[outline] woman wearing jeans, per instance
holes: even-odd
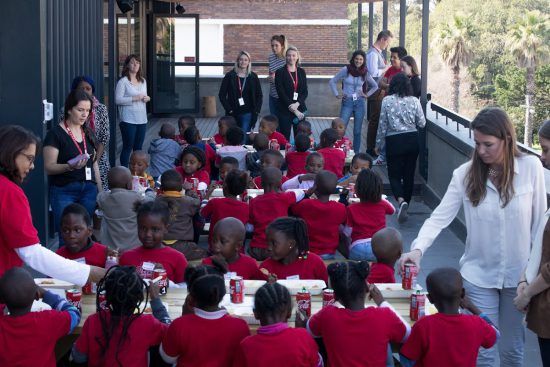
[[[344,121],[347,127],[352,114],[354,118],[353,141],[353,148],[355,153],[360,153],[362,125],[365,114],[365,102],[366,98],[373,94],[378,88],[377,84],[367,72],[365,63],[366,57],[365,52],[361,50],[357,50],[353,54],[348,65],[340,70],[329,82],[332,91],[337,98],[342,99],[342,103],[340,116]],[[342,80],[342,95],[339,94],[336,84]]]
[[[439,205],[425,222],[411,245],[411,251],[403,255],[400,261],[401,271],[405,263],[412,262],[418,266],[423,255],[443,229],[454,220],[459,210],[463,207],[467,234],[464,253],[460,261],[460,269],[467,295],[491,320],[502,334],[498,344],[501,366],[523,367],[523,356],[525,333],[522,314],[514,305],[518,283],[527,264],[536,229],[543,218],[546,208],[546,194],[543,167],[537,157],[520,153],[517,148],[514,127],[504,111],[495,107],[481,110],[471,123],[475,144],[475,148],[470,161],[455,169],[449,186]],[[496,360],[496,347],[480,350],[477,362],[477,367],[494,367]]]
[[[122,78],[118,81],[115,92],[115,101],[119,108],[120,127],[123,144],[120,160],[121,166],[128,166],[130,154],[135,150],[141,150],[145,136],[147,120],[146,103],[150,101],[150,97],[147,94],[147,85],[146,80],[141,76],[140,59],[136,54],[131,54],[125,60],[122,72]]]

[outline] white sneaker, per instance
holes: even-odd
[[[408,217],[408,212],[407,214],[408,208],[408,203],[404,201],[399,206],[397,218],[399,223],[402,223],[406,221]]]
[[[379,156],[373,161],[373,165],[386,165],[386,162],[383,156],[379,155],[381,156]]]

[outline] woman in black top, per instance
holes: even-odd
[[[412,95],[420,99],[421,91],[421,82],[419,70],[417,64],[415,60],[412,56],[404,56],[401,60],[401,66],[404,73],[409,77],[412,88],[413,93]]]
[[[286,52],[286,66],[277,70],[275,76],[275,81],[277,93],[279,97],[279,107],[278,112],[279,126],[279,130],[289,141],[291,125],[295,135],[298,122],[304,119],[307,114],[307,109],[305,103],[308,94],[306,73],[302,68],[298,66],[300,62],[300,55],[296,47],[290,45]]]
[[[44,143],[44,164],[45,170],[49,177],[50,193],[50,203],[53,213],[55,231],[60,232],[60,220],[63,209],[71,203],[78,203],[84,206],[92,217],[95,208],[97,192],[101,189],[101,183],[96,155],[96,138],[86,123],[89,117],[93,102],[90,96],[80,88],[70,92],[65,102],[64,109],[64,120],[53,127],[47,134]],[[61,236],[59,236],[61,245]]]
[[[226,115],[234,116],[240,128],[246,133],[252,130],[255,125],[262,106],[263,95],[257,74],[251,71],[252,66],[249,53],[245,51],[241,51],[235,63],[234,69],[228,72],[225,76],[220,87],[219,98],[225,110]]]

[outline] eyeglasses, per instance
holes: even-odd
[[[33,164],[35,160],[35,157],[36,156],[23,153],[19,153],[24,156],[28,159],[29,163],[29,164]]]

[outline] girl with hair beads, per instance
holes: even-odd
[[[367,262],[344,262],[329,264],[328,269],[331,286],[334,290],[335,300],[344,306],[343,308],[332,305],[324,307],[307,321],[307,329],[312,336],[322,338],[326,348],[331,367],[344,367],[385,366],[388,355],[388,342],[399,343],[404,342],[410,333],[410,326],[404,321],[397,314],[385,300],[379,290],[373,285],[368,285],[365,280],[369,273],[369,266]],[[365,307],[367,293],[379,307]]]
[[[124,252],[120,259],[120,265],[131,265],[136,266],[139,274],[145,279],[151,279],[153,271],[160,264],[166,270],[168,278],[175,283],[181,283],[184,279],[184,273],[187,266],[187,261],[184,255],[176,250],[163,244],[164,236],[167,232],[167,227],[170,221],[171,214],[168,204],[162,201],[157,200],[144,203],[136,203],[136,207],[138,228],[138,236],[143,246]]]
[[[165,362],[188,367],[198,366],[202,367],[213,366],[231,366],[236,352],[240,342],[250,334],[248,326],[244,320],[230,316],[225,309],[218,306],[226,292],[222,268],[202,265],[195,267],[191,267],[186,270],[187,287],[189,292],[183,308],[183,315],[174,321],[168,329],[160,348],[160,353]]]
[[[195,178],[199,180],[198,189],[200,191],[206,190],[210,182],[210,176],[204,169],[206,162],[206,156],[203,150],[195,146],[187,146],[182,152],[180,160],[180,165],[174,169],[182,176],[184,189],[189,190],[193,188],[193,179]]]
[[[292,301],[288,289],[279,283],[267,283],[256,291],[254,299],[254,317],[259,320],[261,325],[258,329],[256,335],[249,336],[241,342],[238,353],[233,366],[238,367],[276,367],[280,366],[293,367],[314,367],[323,366],[323,362],[315,342],[304,329],[288,327],[288,321],[292,312]]]
[[[212,167],[214,166],[216,158],[216,152],[212,146],[206,142],[202,141],[200,133],[196,126],[189,126],[185,131],[183,136],[186,141],[189,145],[197,147],[205,152],[205,161],[204,170],[210,175],[212,175]]]
[[[109,366],[148,366],[148,352],[149,348],[160,344],[170,321],[167,311],[158,297],[158,286],[154,285],[149,289],[146,284],[140,277],[133,266],[115,266],[110,268],[105,277],[98,284],[97,291],[98,297],[96,301],[98,312],[89,316],[84,323],[81,334],[72,349],[72,359],[77,363],[87,363],[90,367]],[[143,314],[149,295],[153,315]],[[105,290],[105,306],[99,304],[99,294]]]
[[[263,274],[269,273],[268,278],[274,277],[278,279],[318,279],[328,281],[327,269],[322,259],[317,255],[309,251],[309,242],[306,223],[303,219],[291,217],[282,217],[274,220],[266,229],[266,238],[269,252],[271,253],[271,257],[261,263],[260,268]]]

